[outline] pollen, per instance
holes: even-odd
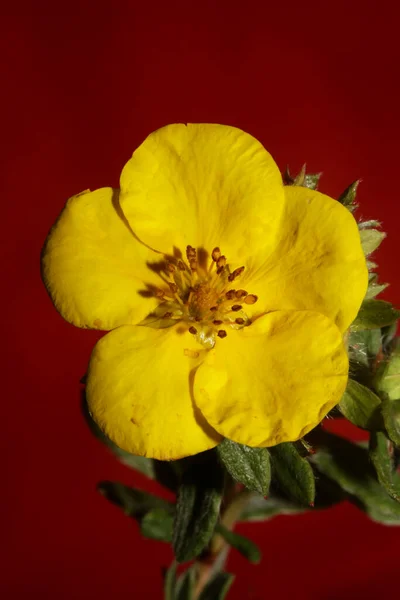
[[[216,245],[209,255],[205,250],[188,245],[184,254],[180,252],[178,258],[168,257],[161,276],[165,283],[153,292],[160,303],[155,313],[165,320],[165,324],[161,325],[167,327],[174,323],[180,323],[182,333],[189,332],[206,350],[214,347],[217,340],[227,337],[230,329],[240,329],[251,325],[251,320],[246,313],[246,306],[253,305],[258,297],[241,288],[234,289],[231,282],[239,280],[246,267],[242,266],[232,269],[228,259]],[[231,313],[238,313],[237,318]]]

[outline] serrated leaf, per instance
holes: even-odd
[[[261,552],[256,544],[247,538],[239,534],[228,529],[220,523],[216,527],[215,532],[222,536],[225,541],[251,562],[256,564],[260,562],[261,558]]]
[[[375,388],[379,393],[384,394],[391,400],[396,400],[400,398],[400,346],[396,346],[393,350],[387,361],[382,362],[379,366],[374,378],[374,384]]]
[[[210,541],[218,519],[224,478],[223,471],[213,451],[192,457],[188,464],[187,468],[182,477],[182,482],[178,490],[174,525],[173,546],[177,562],[187,561],[197,557]]]
[[[367,292],[365,298],[366,300],[375,298],[376,296],[385,290],[388,286],[388,284],[379,284],[373,283],[368,286]]]
[[[140,522],[140,529],[143,536],[147,538],[170,543],[172,541],[173,527],[173,515],[171,512],[161,508],[157,508],[149,511],[143,517]]]
[[[373,467],[370,462],[368,450],[338,436],[325,432],[318,432],[319,439],[316,443],[319,449],[310,459],[320,472],[338,484],[348,495],[348,499],[367,513],[375,521],[389,525],[400,525],[400,504],[390,497],[378,482]]]
[[[192,566],[182,573],[178,579],[176,585],[175,596],[175,600],[194,600],[194,592],[195,588],[196,576],[195,568],[196,567]]]
[[[374,361],[381,349],[382,339],[380,329],[369,329],[371,330],[355,331],[350,331],[348,339],[348,351],[350,360],[369,367],[371,362]]]
[[[368,256],[374,252],[379,246],[386,236],[385,233],[376,229],[360,229],[360,235],[361,243],[365,256]]]
[[[202,591],[197,600],[224,600],[232,584],[234,579],[234,575],[224,572],[220,572],[215,575]]]
[[[396,321],[400,317],[400,312],[395,309],[390,303],[382,300],[365,300],[362,305],[356,318],[350,327],[354,331],[360,331],[368,329],[375,329],[390,325]]]
[[[302,458],[292,443],[283,443],[276,446],[269,448],[272,460],[273,474],[279,485],[280,489],[292,499],[305,506],[313,505],[315,497],[315,480],[313,471],[307,459]]]
[[[164,578],[164,600],[176,600],[175,594],[176,584],[177,563],[174,560],[165,573]]]
[[[344,416],[353,424],[361,428],[369,430],[375,430],[383,427],[381,412],[381,399],[368,388],[349,378],[345,392],[339,404],[339,409]]]
[[[247,489],[258,492],[264,496],[268,494],[271,477],[270,458],[267,448],[253,448],[225,439],[217,448],[218,453],[225,467],[233,479],[243,484]]]
[[[393,451],[392,443],[383,432],[373,432],[370,437],[369,454],[375,469],[379,481],[389,495],[396,500],[400,502],[400,476],[396,473],[392,457]]]
[[[146,513],[154,509],[161,509],[172,513],[173,509],[173,505],[169,502],[145,491],[129,487],[119,482],[103,481],[97,485],[98,491],[111,502],[121,508],[126,515],[140,520]]]
[[[350,210],[353,211],[356,206],[356,196],[358,187],[362,179],[359,179],[354,182],[348,186],[340,196],[339,195],[338,201]]]
[[[392,400],[387,397],[382,402],[382,414],[384,421],[385,426],[390,439],[400,449],[400,400]]]

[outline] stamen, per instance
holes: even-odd
[[[240,300],[244,298],[248,295],[247,291],[243,290],[244,289],[240,289],[236,291],[236,298]]]
[[[242,274],[245,268],[244,266],[241,267],[236,269],[229,275],[228,279],[231,283],[233,281]]]
[[[171,318],[173,315],[173,313],[171,312],[166,312],[163,317],[164,318]]]
[[[239,325],[243,325],[245,322],[243,318],[236,318],[235,321],[235,323]]]
[[[168,283],[168,284],[170,288],[171,292],[175,294],[178,290],[178,288],[177,284],[173,283]]]
[[[189,264],[192,259],[196,259],[197,254],[196,249],[189,245],[188,245],[186,249],[186,254]]]
[[[192,258],[191,260],[190,258],[190,267],[192,271],[196,271],[198,266],[198,264],[196,258]]]
[[[156,297],[162,299],[160,298],[164,298],[165,291],[160,289],[156,290],[154,294],[155,296]]]
[[[191,326],[188,331],[192,334],[195,335],[197,334],[197,329],[193,326]]]
[[[215,247],[212,252],[212,260],[215,262],[217,262],[221,255],[221,252],[219,247]]]
[[[227,336],[227,332],[224,330],[219,330],[217,334],[219,338],[223,339],[224,338]]]
[[[227,291],[225,295],[228,300],[233,300],[236,296],[236,291],[232,289],[232,290]]]
[[[232,311],[236,312],[242,309],[242,305],[233,305],[231,308]]]
[[[175,265],[171,263],[167,263],[167,267],[166,268],[169,273],[174,273],[176,269]]]
[[[244,303],[250,305],[256,303],[259,297],[253,294],[249,294],[244,300]]]
[[[179,260],[177,265],[179,270],[181,271],[185,271],[186,269],[186,267],[184,263],[182,262],[184,261]]]
[[[220,256],[216,262],[218,267],[225,267],[227,261],[225,256]]]
[[[213,320],[213,324],[216,325],[220,325],[224,322],[221,320]]]
[[[216,306],[214,306],[209,309],[209,310],[213,312],[217,311],[218,309],[218,307]]]
[[[217,271],[217,275],[221,275],[224,272],[225,268],[224,266],[220,266],[222,267],[218,267]]]

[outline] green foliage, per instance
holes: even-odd
[[[375,430],[383,427],[381,412],[381,401],[379,397],[367,387],[349,378],[345,392],[339,404],[339,408],[343,415],[353,424],[361,428],[369,430]]]
[[[258,492],[264,496],[268,494],[271,477],[270,459],[268,450],[264,448],[252,448],[244,445],[238,444],[226,438],[217,448],[221,460],[227,470],[234,480],[243,484],[247,489]]]
[[[173,529],[173,516],[172,512],[163,508],[156,508],[147,512],[142,518],[140,522],[140,527],[142,535],[147,538],[170,543],[172,541]]]
[[[224,600],[232,584],[234,579],[233,575],[226,572],[219,572],[211,579],[202,592],[197,600]]]
[[[394,443],[396,447],[400,448],[400,400],[392,400],[388,397],[383,399],[382,404],[382,414],[386,430],[390,440]]]
[[[315,497],[315,480],[313,471],[307,459],[302,457],[292,443],[283,443],[269,449],[271,454],[272,462],[273,474],[280,489],[291,499],[297,502],[302,506],[306,506],[313,505]]]
[[[392,400],[400,399],[400,345],[394,347],[388,360],[382,362],[378,369],[374,378],[374,386],[377,391]]]
[[[222,536],[227,543],[234,548],[246,558],[251,562],[256,564],[260,562],[261,558],[261,553],[257,545],[247,538],[237,533],[232,531],[225,527],[221,524],[217,524],[216,529],[216,533]]]
[[[388,302],[380,300],[371,299],[364,301],[354,322],[353,322],[351,327],[353,331],[381,328],[393,324],[400,317],[400,312],[397,310]]]
[[[378,479],[380,483],[391,497],[400,502],[400,478],[396,471],[393,459],[393,448],[392,443],[383,432],[373,432],[370,437],[369,452],[371,460],[375,468]]]
[[[360,178],[348,186],[340,196],[339,195],[338,201],[342,204],[352,212],[357,208],[356,200],[356,196],[358,187],[361,182]]]
[[[370,229],[366,228],[360,230],[360,235],[362,247],[364,252],[365,256],[368,256],[374,252],[379,246],[386,236],[385,233],[376,229]]]
[[[306,187],[315,191],[318,187],[319,183],[322,173],[316,173],[314,174],[306,173],[306,165],[304,164],[301,170],[295,178],[290,173],[288,165],[283,176],[284,183],[287,185],[292,185]]]
[[[199,555],[209,542],[213,534],[219,515],[224,478],[224,473],[213,451],[200,454],[188,461],[178,491],[175,515],[173,539],[173,546],[177,562],[189,561]]]

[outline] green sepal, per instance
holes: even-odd
[[[369,284],[366,294],[365,298],[366,300],[373,299],[387,288],[389,284],[379,284],[372,282],[374,283]]]
[[[168,511],[162,508],[156,508],[146,513],[140,520],[140,527],[141,533],[144,537],[169,543],[172,541],[173,529],[173,515],[171,511]]]
[[[247,538],[237,533],[232,531],[219,523],[216,527],[215,532],[219,534],[231,546],[251,562],[255,564],[259,563],[261,559],[261,552],[256,544]]]
[[[382,414],[386,430],[390,439],[395,445],[398,448],[400,448],[400,400],[392,400],[386,397],[382,402]]]
[[[394,350],[396,346],[397,322],[394,322],[393,324],[382,328],[382,345],[383,351],[386,355],[390,355]]]
[[[289,167],[287,166],[283,176],[283,178],[285,185],[292,185],[304,187],[309,188],[307,189],[317,190],[322,173],[306,173],[306,164],[304,164],[301,170],[298,175],[294,177],[290,174]]]
[[[385,394],[390,400],[395,400],[400,398],[400,345],[396,345],[392,351],[387,361],[383,361],[378,368],[374,378],[374,386],[378,393]]]
[[[160,509],[172,514],[174,509],[173,504],[159,497],[147,492],[127,486],[119,482],[103,481],[98,484],[97,489],[105,498],[122,509],[127,516],[134,518],[140,521],[146,513],[155,509]]]
[[[258,492],[264,496],[268,494],[271,477],[270,457],[267,448],[253,448],[225,439],[217,448],[220,459],[233,479],[243,484],[247,489]]]
[[[379,397],[367,387],[349,378],[346,389],[338,406],[342,414],[353,424],[363,429],[370,430],[382,429],[383,425],[381,413],[381,401]]]
[[[224,572],[219,572],[211,579],[199,595],[198,600],[224,600],[233,582],[234,578],[232,574]]]
[[[176,600],[176,592],[175,594],[176,586],[177,562],[173,561],[169,568],[166,571],[164,575],[164,600]]]
[[[350,331],[348,339],[348,351],[351,364],[352,363],[357,363],[369,368],[371,364],[375,360],[381,349],[382,343],[381,329],[366,329],[368,330],[356,331]]]
[[[381,222],[377,220],[369,220],[365,221],[360,221],[358,224],[359,229],[361,230],[367,228],[378,228],[381,226]]]
[[[339,196],[338,201],[342,204],[352,212],[357,208],[356,199],[357,190],[360,183],[361,179],[355,181],[346,188],[343,193]]]
[[[212,536],[218,519],[224,481],[224,473],[222,467],[213,451],[209,451],[193,457],[187,461],[187,465],[182,477],[182,481],[179,487],[176,506],[173,537],[173,547],[177,561],[182,562],[193,559],[200,554],[209,542]]]
[[[393,448],[392,443],[383,432],[372,432],[370,437],[369,452],[370,457],[373,464],[379,481],[389,495],[400,503],[400,476],[396,473],[392,457],[393,453]]]
[[[390,497],[378,482],[366,448],[324,431],[314,431],[314,444],[319,447],[318,451],[311,457],[311,461],[321,473],[338,484],[347,493],[347,499],[366,512],[372,520],[389,525],[400,525],[400,504]]]
[[[379,246],[386,237],[385,233],[376,229],[361,229],[360,232],[360,236],[362,248],[366,257],[374,252]]]
[[[313,506],[315,498],[315,479],[313,471],[307,459],[302,457],[292,443],[282,443],[269,449],[272,461],[272,466],[274,478],[277,482],[281,490],[290,498],[304,506]]]
[[[369,299],[371,300],[364,300],[361,306],[358,314],[351,326],[351,331],[359,331],[369,329],[381,328],[392,324],[399,318],[400,312],[393,307],[391,303],[381,300]]]

